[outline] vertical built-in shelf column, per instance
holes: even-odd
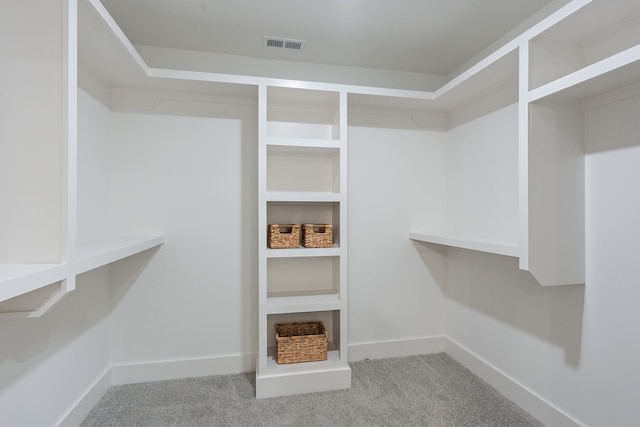
[[[347,206],[346,93],[335,90],[321,90],[268,86],[259,86],[259,276],[259,292],[258,357],[256,367],[256,394],[258,398],[330,390],[350,387],[351,377],[347,353]],[[328,353],[326,361],[315,361],[292,364],[278,364],[276,356],[275,323],[322,321],[328,333]],[[329,224],[333,226],[333,246],[325,248],[306,248],[301,244],[287,249],[272,249],[267,247],[267,229],[269,224],[306,224]]]

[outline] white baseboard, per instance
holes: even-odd
[[[118,385],[157,381],[214,375],[221,375],[255,371],[255,354],[241,354],[239,355],[188,359],[116,365],[112,365],[111,372],[112,385]]]
[[[435,336],[433,337],[425,337],[410,339],[387,341],[383,341],[353,344],[349,345],[349,361],[357,361],[367,359],[378,359],[396,357],[444,352],[446,339],[444,336]]]
[[[477,375],[502,394],[539,420],[545,425],[563,427],[578,427],[582,424],[529,389],[458,343],[444,336],[436,336],[411,339],[351,344],[349,348],[349,360],[353,361],[445,352]],[[227,356],[115,365],[108,369],[87,391],[67,413],[57,425],[59,427],[78,427],[92,409],[112,385],[118,385],[214,375],[234,374],[255,371],[255,354],[241,354]]]
[[[62,418],[56,425],[59,427],[75,427],[79,426],[95,406],[105,394],[111,386],[111,370],[109,367],[87,390],[84,394]]]
[[[445,352],[459,362],[494,388],[499,392],[522,408],[545,425],[557,427],[580,427],[582,424],[511,377],[451,339],[445,337]]]

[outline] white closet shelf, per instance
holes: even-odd
[[[340,299],[338,293],[323,294],[295,295],[293,292],[291,296],[283,296],[287,293],[270,293],[271,296],[267,298],[266,310],[266,314],[273,314],[294,313],[323,311],[338,310],[342,308]]]
[[[75,265],[75,274],[80,274],[90,270],[95,269],[152,248],[162,245],[164,242],[164,236],[154,236],[152,237],[112,237],[104,239],[86,242],[78,244],[78,259]]]
[[[339,351],[332,342],[329,342],[328,346],[327,361],[322,361],[306,362],[290,364],[277,364],[276,359],[276,346],[269,346],[267,352],[268,363],[267,364],[267,371],[263,376],[299,373],[299,374],[308,373],[319,372],[327,370],[342,369],[347,364],[339,361]]]
[[[153,237],[117,237],[83,243],[79,244],[77,250],[77,258],[69,263],[61,264],[0,264],[0,302],[21,296],[58,282],[67,281],[67,285],[59,289],[53,297],[47,300],[42,306],[31,312],[19,313],[24,316],[33,317],[41,316],[58,302],[64,295],[75,288],[75,276],[82,273],[92,270],[161,245],[165,242],[162,236]]]
[[[336,193],[326,192],[297,192],[275,191],[270,191],[266,193],[266,201],[271,202],[341,202],[341,195]]]
[[[270,150],[277,146],[285,147],[289,150],[296,148],[325,148],[336,149],[340,148],[341,144],[339,140],[316,139],[306,138],[300,138],[268,137],[265,141]]]
[[[626,86],[637,82],[640,74],[640,44],[624,51],[588,66],[535,89],[529,92],[529,101],[533,102],[551,96],[566,99],[586,99],[614,89]]]
[[[270,248],[266,249],[266,258],[282,258],[305,257],[322,257],[341,256],[341,251],[339,245],[335,244],[330,248],[306,248],[303,246],[299,246],[299,248],[283,249],[272,249]]]
[[[412,232],[408,235],[410,239],[417,241],[442,245],[473,250],[478,251],[514,257],[519,257],[519,246],[506,243],[501,243],[467,238],[457,235],[448,233],[416,232]]]
[[[4,301],[66,279],[68,272],[68,264],[0,264],[0,301]]]

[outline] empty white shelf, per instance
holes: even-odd
[[[298,148],[324,148],[335,149],[340,148],[340,140],[312,139],[308,138],[272,137],[266,137],[266,145],[272,147],[278,146],[287,147],[291,149]]]
[[[517,245],[472,239],[463,238],[463,237],[451,234],[443,233],[417,232],[412,232],[408,235],[410,239],[423,242],[449,246],[502,255],[514,257],[519,257],[519,248]]]
[[[82,243],[78,245],[78,259],[75,265],[75,273],[79,274],[111,263],[161,245],[165,242],[163,236],[154,236],[152,237],[114,237]]]
[[[339,310],[341,305],[339,294],[335,293],[321,294],[309,292],[308,295],[297,294],[293,293],[289,296],[285,293],[270,293],[267,299],[266,310],[267,314],[293,313],[322,311]]]
[[[296,192],[274,191],[269,191],[266,195],[267,201],[278,202],[300,202],[298,203],[307,202],[340,202],[341,198],[340,194],[327,192]]]

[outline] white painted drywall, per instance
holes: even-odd
[[[444,213],[443,197],[445,188],[444,175],[445,163],[446,133],[438,131],[350,126],[349,131],[349,222],[349,340],[352,345],[398,340],[415,339],[442,335],[444,330],[442,285],[443,253],[436,248],[414,243],[407,238],[409,230],[433,229],[442,225]]]
[[[117,365],[134,363],[179,360],[206,357],[256,353],[257,297],[257,120],[255,107],[224,107],[222,118],[112,113],[109,138],[111,169],[111,217],[113,233],[164,234],[166,243],[138,276],[139,263],[122,263],[113,269],[118,280],[112,286],[112,362]]]
[[[636,196],[640,183],[640,147],[638,143],[640,106],[640,97],[633,97],[586,112],[586,285],[551,288],[541,288],[529,274],[518,270],[516,261],[503,257],[460,250],[449,250],[447,276],[446,333],[448,337],[576,420],[588,426],[631,426],[637,423],[637,400],[640,393],[640,372],[637,363],[640,358],[640,343],[637,332],[640,316],[637,306],[640,295],[637,276],[637,261],[640,257],[640,199]]]
[[[110,233],[109,210],[109,175],[108,138],[110,113],[107,107],[98,102],[84,91],[79,88],[78,95],[79,116],[78,121],[77,204],[77,229],[78,241],[82,242],[107,237]]]
[[[117,113],[111,115],[109,143],[111,167],[111,215],[113,232],[164,233],[166,243],[138,276],[139,263],[120,263],[113,267],[112,361],[116,366],[145,363],[256,354],[257,181],[256,170],[257,145],[255,107],[211,106],[210,117]],[[443,335],[442,289],[424,264],[443,268],[442,254],[408,241],[409,229],[434,226],[444,214],[444,207],[434,197],[415,197],[419,194],[437,193],[442,197],[445,139],[443,132],[359,127],[350,129],[349,215],[350,319],[350,343],[367,343]]]
[[[447,231],[471,238],[518,245],[518,104],[512,104],[479,118],[450,129],[448,133],[446,183],[447,227]]]

